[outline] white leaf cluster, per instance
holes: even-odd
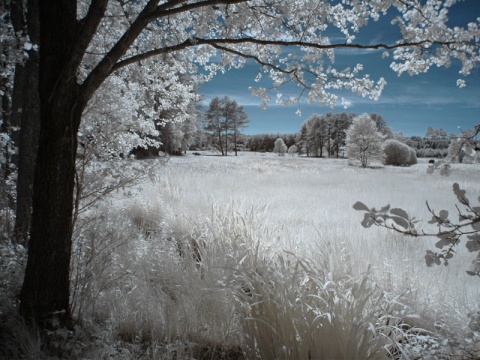
[[[480,151],[478,151],[479,143],[475,138],[476,133],[474,129],[468,129],[463,131],[462,131],[461,135],[451,135],[450,144],[448,150],[448,156],[450,161],[462,163],[480,163]]]
[[[453,61],[458,61],[461,65],[460,75],[468,76],[480,59],[478,43],[480,34],[479,25],[480,19],[475,23],[470,23],[464,28],[456,26],[452,28],[448,26],[448,19],[449,8],[458,1],[429,0],[424,2],[414,1],[409,7],[403,2],[402,15],[396,17],[393,23],[399,26],[403,37],[398,43],[415,43],[419,45],[397,48],[393,53],[395,61],[390,66],[400,75],[405,72],[414,75],[428,71],[432,66],[443,67],[450,67]],[[457,86],[463,86],[464,82],[457,82]]]
[[[80,133],[80,143],[93,149],[97,156],[110,158],[128,154],[135,148],[159,147],[159,128],[169,122],[175,122],[182,123],[194,115],[191,111],[191,104],[197,99],[193,84],[181,76],[182,65],[171,57],[161,62],[149,59],[125,68],[117,74],[111,75],[93,97],[84,113]]]

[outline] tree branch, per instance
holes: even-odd
[[[169,16],[204,7],[209,6],[227,5],[239,4],[248,2],[248,0],[206,0],[193,3],[188,3],[181,6],[176,7],[176,5],[180,5],[181,3],[185,3],[185,0],[173,0],[158,6],[156,10],[149,15],[148,19],[151,21],[161,17]]]
[[[135,20],[111,49],[90,73],[81,86],[81,101],[86,103],[103,82],[110,74],[114,65],[125,53],[130,46],[138,37],[143,30],[150,21],[149,16],[156,8],[158,0],[149,0],[143,9]],[[108,1],[106,0],[97,0],[100,1]]]
[[[369,45],[340,43],[334,44],[320,44],[302,41],[265,40],[252,38],[226,39],[204,39],[195,37],[186,40],[181,43],[174,45],[156,49],[132,56],[116,63],[112,68],[111,73],[121,68],[131,64],[157,55],[169,53],[200,45],[209,45],[220,50],[235,53],[239,56],[252,59],[262,65],[268,66],[284,73],[291,73],[291,71],[282,69],[272,64],[262,62],[258,57],[240,52],[229,48],[224,47],[220,44],[227,45],[235,45],[248,43],[265,46],[272,45],[284,46],[285,47],[300,46],[324,50],[344,48],[371,50],[376,50],[380,49],[389,50],[400,48],[428,45],[451,45],[457,42],[434,42],[426,40],[417,42],[410,42],[391,45],[383,44],[382,43]]]
[[[75,73],[82,60],[85,53],[102,19],[105,13],[109,0],[92,0],[88,12],[84,18],[80,20],[79,25],[80,25],[74,40],[72,44],[71,55],[63,70],[64,73],[69,74]]]

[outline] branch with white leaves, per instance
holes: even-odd
[[[452,220],[448,211],[442,210],[437,213],[427,203],[427,207],[433,218],[428,223],[436,226],[438,231],[433,231],[417,230],[415,224],[420,222],[413,217],[410,217],[406,211],[400,208],[392,208],[388,205],[378,210],[374,208],[370,208],[360,201],[356,202],[353,206],[355,210],[365,212],[362,226],[368,228],[373,225],[383,227],[411,237],[436,237],[440,240],[435,243],[435,247],[441,250],[439,252],[427,251],[425,257],[427,266],[438,265],[443,261],[444,265],[448,265],[448,260],[452,258],[455,252],[454,247],[459,245],[462,237],[466,237],[468,239],[465,245],[468,251],[478,253],[477,260],[480,255],[480,205],[476,206],[472,205],[465,192],[457,183],[453,183],[453,191],[460,205],[456,206],[458,214],[458,221]],[[466,271],[470,275],[475,275],[480,276],[480,268],[477,266],[474,271]],[[480,203],[480,196],[478,200]]]

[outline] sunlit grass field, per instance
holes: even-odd
[[[358,168],[341,159],[320,159],[242,152],[238,156],[186,155],[157,165],[156,180],[142,184],[138,197],[108,202],[97,210],[102,218],[110,218],[110,225],[97,227],[97,239],[108,238],[107,256],[101,257],[102,272],[93,282],[80,286],[78,306],[86,309],[101,321],[109,321],[116,336],[128,339],[154,340],[165,356],[173,358],[181,353],[199,357],[199,351],[221,345],[238,351],[248,358],[324,358],[447,357],[461,353],[467,345],[457,342],[471,336],[469,351],[477,346],[469,325],[480,301],[480,279],[465,274],[476,255],[467,252],[462,243],[448,266],[426,267],[424,258],[425,250],[434,249],[435,238],[410,238],[383,228],[362,228],[363,215],[351,207],[357,200],[378,209],[387,204],[401,208],[421,221],[418,226],[428,229],[430,217],[426,202],[435,210],[456,211],[452,184],[457,181],[475,201],[480,193],[480,166],[453,164],[451,176],[428,175],[426,160],[410,167]],[[195,351],[185,343],[198,345]]]

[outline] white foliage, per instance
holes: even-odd
[[[292,145],[288,148],[288,153],[292,156],[298,152],[298,149],[296,145],[294,144]]]
[[[390,67],[400,75],[405,72],[412,75],[427,72],[431,66],[448,67],[453,63],[461,63],[460,74],[468,76],[479,61],[478,42],[480,34],[478,21],[451,28],[448,23],[449,10],[457,2],[449,0],[409,1],[386,0],[382,1],[369,1],[347,0],[340,2],[309,0],[296,1],[284,0],[275,1],[255,0],[213,5],[209,2],[160,2],[158,7],[163,9],[151,17],[157,18],[145,28],[124,56],[123,60],[150,51],[160,54],[174,50],[187,73],[194,75],[196,81],[208,81],[213,76],[229,69],[243,67],[247,57],[262,65],[256,80],[260,80],[264,74],[271,78],[271,87],[250,88],[252,92],[260,97],[264,106],[270,101],[270,90],[276,91],[282,84],[293,82],[306,89],[305,95],[309,102],[317,102],[323,105],[334,105],[339,98],[336,91],[346,89],[363,97],[378,99],[387,83],[383,78],[373,79],[365,72],[362,64],[355,64],[346,68],[334,68],[335,52],[339,49],[358,50],[357,34],[366,26],[386,15],[395,17],[391,25],[400,29],[400,37],[387,43],[360,44],[372,49],[379,49],[379,55],[393,60]],[[92,49],[111,49],[145,7],[145,1],[135,2],[110,2],[107,12],[91,45]],[[104,55],[100,52],[85,59],[83,67],[87,70],[93,68]],[[295,97],[281,97],[274,97],[276,101],[287,104],[299,99]],[[87,2],[80,2],[79,17],[87,13]],[[461,87],[466,84],[460,80],[457,85]],[[342,34],[332,38],[331,33]]]
[[[397,140],[393,139],[389,139],[384,142],[383,148],[384,148],[385,159],[384,161],[386,165],[403,166],[407,166],[416,163],[416,155],[414,155],[414,150],[407,145]]]
[[[193,85],[187,81],[181,81],[178,73],[183,70],[180,63],[172,58],[161,61],[149,60],[124,69],[120,74],[111,75],[96,93],[84,113],[80,133],[80,143],[87,144],[95,147],[97,155],[110,157],[122,154],[126,155],[133,149],[138,147],[159,146],[157,125],[163,125],[169,122],[184,122],[192,116],[190,106],[196,98]]]
[[[287,151],[287,147],[285,144],[283,139],[281,138],[277,138],[274,144],[274,152],[279,154],[280,156],[284,156]]]
[[[475,129],[469,129],[461,132],[463,133],[458,136],[452,136],[448,150],[448,156],[452,162],[456,162],[463,163],[461,162],[469,163],[480,162],[478,147],[479,146],[477,140],[475,140]]]
[[[418,163],[416,150],[410,147],[410,159],[408,163],[408,165],[414,165]]]
[[[383,155],[382,146],[385,136],[378,132],[375,123],[367,113],[354,118],[352,124],[347,131],[346,145],[347,149],[347,157],[350,159],[359,161],[362,167],[367,167],[367,165],[374,161],[383,161]]]

